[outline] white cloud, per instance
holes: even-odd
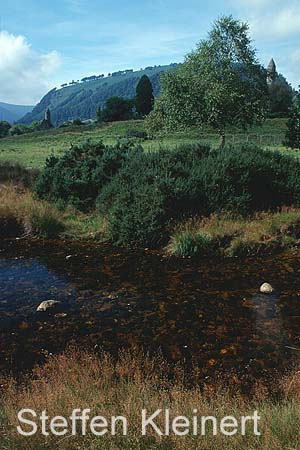
[[[60,55],[55,51],[43,54],[36,52],[27,41],[24,36],[16,36],[3,30],[0,34],[0,101],[19,104],[34,104],[52,87],[52,83],[49,81],[49,77],[54,73],[59,66],[61,61]]]
[[[296,7],[286,8],[280,11],[275,15],[274,20],[274,31],[281,35],[291,35],[296,33],[300,33],[300,7],[298,6]]]

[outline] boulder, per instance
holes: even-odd
[[[46,300],[42,302],[41,302],[39,306],[38,306],[36,311],[41,312],[41,311],[44,312],[46,311],[54,308],[60,304],[60,302],[55,300]]]
[[[260,288],[260,292],[264,294],[270,294],[274,292],[274,288],[268,283],[263,283]]]

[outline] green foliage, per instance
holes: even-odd
[[[38,179],[35,189],[39,197],[71,204],[84,211],[95,208],[95,203],[101,215],[107,218],[109,234],[114,242],[123,245],[152,245],[164,243],[168,235],[169,226],[176,221],[199,215],[207,215],[217,212],[229,211],[238,214],[247,215],[257,211],[275,209],[284,205],[300,205],[300,162],[294,158],[248,146],[234,148],[228,147],[213,151],[204,145],[182,146],[172,151],[161,149],[156,152],[145,152],[142,148],[123,144],[112,146],[87,142],[81,146],[72,147],[62,158],[49,158],[45,168]]]
[[[270,84],[269,88],[270,100],[270,111],[269,115],[272,117],[284,117],[288,116],[290,109],[292,105],[293,93],[293,89],[286,79],[281,75],[277,75],[274,81]]]
[[[31,132],[34,131],[31,127],[32,126],[20,124],[15,124],[10,128],[9,133],[12,136],[26,134]]]
[[[202,179],[204,184],[209,212],[222,211],[226,210],[247,214],[261,210],[274,209],[281,205],[290,205],[299,202],[300,186],[300,165],[292,158],[276,152],[269,152],[249,146],[233,148],[229,147],[213,151],[205,160],[202,167],[203,173]]]
[[[130,128],[126,130],[125,137],[128,138],[134,138],[146,140],[147,138],[148,137],[146,132],[142,130],[131,128]]]
[[[119,145],[108,147],[101,143],[92,143],[87,141],[81,145],[74,146],[60,158],[52,156],[47,159],[45,168],[38,178],[35,189],[39,197],[55,201],[59,200],[72,205],[81,210],[86,211],[94,207],[96,198],[102,188],[115,174],[119,169],[128,151],[128,147]]]
[[[265,72],[258,63],[248,35],[248,24],[235,20],[230,16],[219,19],[214,25],[207,39],[200,42],[195,50],[186,56],[185,62],[178,69],[175,73],[167,73],[162,80],[162,94],[155,104],[154,111],[150,114],[148,122],[150,131],[155,131],[164,128],[171,129],[176,127],[205,124],[209,124],[223,136],[227,126],[234,125],[245,129],[255,123],[261,122],[264,118],[267,107],[267,98],[268,94]]]
[[[153,88],[150,80],[147,75],[143,75],[139,81],[136,88],[136,96],[135,103],[137,112],[143,117],[149,114],[152,110],[154,101]]]
[[[133,101],[124,99],[120,97],[112,97],[107,100],[105,107],[102,112],[101,117],[104,122],[110,122],[128,120],[133,117]]]
[[[9,133],[11,126],[7,121],[0,121],[0,138],[6,137]]]
[[[287,125],[287,129],[285,143],[286,146],[295,149],[300,149],[300,90],[296,95],[291,110],[289,119]]]

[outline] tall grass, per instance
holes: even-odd
[[[280,399],[275,400],[268,396],[265,386],[257,384],[252,399],[243,397],[235,390],[220,385],[208,385],[201,389],[196,386],[187,389],[183,372],[179,368],[171,382],[167,377],[168,365],[161,357],[152,359],[146,355],[138,352],[122,352],[116,362],[105,352],[98,358],[82,351],[69,350],[67,353],[51,358],[45,366],[36,370],[33,377],[21,384],[10,378],[1,381],[0,426],[0,450],[83,450],[135,449],[186,450],[247,450],[276,450],[299,449],[300,439],[299,431],[300,409],[300,376],[298,372],[277,382]],[[36,435],[29,437],[23,437],[16,432],[18,411],[23,408],[32,408],[39,414],[45,409],[50,418],[59,415],[69,417],[73,409],[91,408],[90,416],[101,415],[109,419],[111,416],[122,415],[126,417],[128,422],[128,436],[123,436],[119,432],[115,437],[108,433],[98,438],[88,433],[85,437],[66,435],[58,438],[50,434],[47,438],[41,434],[40,428]],[[209,429],[205,436],[193,436],[191,432],[185,436],[159,436],[153,432],[142,438],[141,433],[141,412],[144,407],[149,412],[169,408],[172,416],[182,415],[192,418],[193,410],[197,408],[199,416],[216,416],[218,420],[225,416],[232,415],[238,419],[244,415],[252,415],[256,409],[260,415],[259,430],[262,436],[255,436],[251,427],[246,427],[246,435],[223,436],[219,433],[215,437]],[[164,430],[164,418],[161,416],[155,421],[160,428]]]
[[[65,227],[61,213],[53,206],[46,202],[35,200],[29,190],[20,190],[11,185],[2,185],[0,188],[0,235],[7,236],[23,234],[47,238],[53,238],[58,237],[61,232],[64,231]]]

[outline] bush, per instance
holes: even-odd
[[[147,138],[148,137],[146,132],[141,130],[135,129],[128,129],[125,134],[125,138],[134,138],[146,140]]]
[[[34,131],[35,130],[28,125],[18,124],[16,124],[11,127],[9,131],[10,136],[21,135],[29,133]]]
[[[127,145],[122,146],[118,144],[112,147],[106,146],[102,143],[92,143],[88,141],[81,145],[77,145],[73,147],[60,158],[52,156],[46,160],[46,165],[43,171],[39,177],[35,186],[35,191],[39,197],[53,201],[59,200],[70,204],[83,211],[91,210],[95,205],[95,201],[104,185],[107,184],[119,169],[129,150]]]
[[[167,237],[169,227],[176,221],[195,216],[203,216],[218,212],[228,212],[246,216],[256,211],[273,210],[284,205],[300,205],[300,161],[292,157],[273,152],[266,151],[250,146],[212,150],[208,147],[198,144],[190,146],[185,145],[171,151],[164,149],[154,152],[144,152],[141,147],[126,143],[109,146],[99,143],[87,142],[81,146],[74,146],[60,158],[53,157],[47,160],[46,167],[38,179],[35,189],[39,197],[70,204],[84,211],[97,207],[101,214],[107,217],[109,234],[114,242],[124,245],[153,245],[164,242]]]
[[[203,162],[202,169],[202,175],[209,213],[229,211],[245,215],[258,211],[273,209],[283,205],[299,204],[300,198],[300,163],[292,157],[283,155],[278,152],[267,152],[255,147],[246,146],[239,148],[229,147],[213,151]]]

